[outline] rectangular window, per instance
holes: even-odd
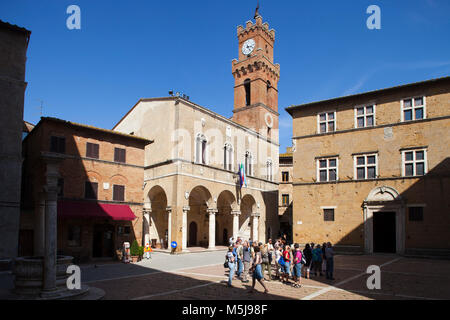
[[[427,174],[426,157],[426,149],[419,149],[417,150],[410,150],[402,152],[403,172],[403,176],[421,176]]]
[[[336,209],[325,209],[323,210],[324,216],[324,221],[335,221],[335,214],[334,210]]]
[[[425,97],[418,97],[414,98],[406,99],[402,100],[402,121],[408,121],[424,119],[426,118],[425,111]]]
[[[79,226],[69,226],[68,231],[68,246],[71,247],[81,247],[81,227]]]
[[[409,207],[408,209],[409,217],[409,221],[423,221],[423,214],[424,208],[422,207]]]
[[[318,159],[317,162],[317,179],[319,182],[336,181],[338,180],[338,159],[336,158],[327,158],[325,159]]]
[[[124,149],[119,148],[115,148],[114,153],[114,162],[125,163],[126,161],[126,150]]]
[[[86,157],[90,158],[99,159],[99,144],[89,143],[89,141],[86,145]]]
[[[282,181],[285,182],[289,182],[289,172],[282,172]]]
[[[64,197],[64,180],[63,178],[59,178],[58,181],[58,186],[57,184],[58,190],[58,197],[60,197],[60,198]]]
[[[358,128],[370,127],[375,125],[375,106],[373,105],[368,105],[370,106],[356,107],[355,110],[355,127]]]
[[[369,154],[365,155],[360,155],[354,156],[354,164],[355,170],[354,175],[356,180],[373,179],[377,178],[378,174],[378,163],[376,154]]]
[[[65,152],[65,137],[63,137],[51,136],[50,145],[50,152],[64,154]]]
[[[113,188],[113,199],[114,201],[118,201],[123,202],[125,199],[124,194],[125,196],[125,186],[118,185],[114,185]]]
[[[96,182],[85,181],[85,199],[97,200],[98,198],[98,183]]]
[[[287,194],[283,194],[282,197],[282,205],[285,206],[289,206],[289,195]]]
[[[334,112],[328,112],[319,114],[318,117],[318,129],[319,133],[335,132],[336,128],[336,112],[332,111]]]

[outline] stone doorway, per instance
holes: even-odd
[[[98,224],[94,225],[93,238],[93,258],[99,258],[114,257],[114,226],[109,224],[103,224],[101,225]]]
[[[197,225],[195,222],[191,222],[189,226],[189,232],[188,245],[189,247],[196,246],[197,244]]]
[[[373,215],[373,236],[374,252],[379,253],[396,253],[396,225],[395,212],[375,212]]]

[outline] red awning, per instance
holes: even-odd
[[[62,200],[58,202],[57,210],[58,210],[58,218],[68,219],[101,218],[111,219],[117,221],[131,221],[136,218],[134,214],[128,205],[105,204],[93,202],[79,201],[68,201]]]

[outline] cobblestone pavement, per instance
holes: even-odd
[[[450,261],[401,257],[392,255],[352,256],[340,255],[335,257],[335,281],[330,281],[318,276],[302,280],[302,288],[295,288],[275,280],[265,282],[269,290],[269,294],[264,294],[262,286],[257,282],[255,293],[248,293],[252,283],[243,283],[237,279],[233,280],[233,288],[227,288],[226,283],[228,270],[223,268],[224,252],[208,252],[174,256],[161,253],[153,254],[152,259],[134,265],[117,263],[98,266],[83,266],[82,277],[88,284],[105,290],[106,294],[105,299],[168,300],[176,299],[187,300],[234,300],[271,299],[340,300],[401,299],[450,299]],[[366,272],[369,265],[381,266],[381,290],[368,290],[366,283],[369,276]]]

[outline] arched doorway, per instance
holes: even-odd
[[[197,246],[197,226],[196,222],[192,221],[189,225],[188,238],[188,246],[192,247],[193,246]]]
[[[189,198],[189,206],[190,210],[187,214],[187,223],[188,229],[187,240],[187,246],[190,247],[195,246],[208,247],[209,243],[209,218],[208,209],[210,205],[212,197],[208,189],[202,186],[197,186],[190,191]],[[194,222],[196,227],[195,232],[195,241],[193,241],[193,235],[191,232],[191,226],[193,226],[192,222]]]
[[[216,219],[218,223],[218,227],[215,234],[220,235],[219,240],[217,244],[228,246],[229,242],[229,239],[232,235],[233,223],[233,219],[232,212],[236,207],[236,199],[232,192],[225,190],[220,193],[217,202],[217,206],[218,212],[216,216]]]
[[[151,188],[148,194],[148,202],[144,205],[149,213],[149,220],[148,222],[144,220],[144,231],[143,233],[145,241],[149,241],[153,246],[160,248],[167,248],[169,244],[168,234],[169,222],[168,224],[167,201],[167,197],[165,192],[162,187],[158,185]],[[147,233],[147,238],[149,239],[145,239]]]
[[[393,188],[385,186],[373,189],[363,203],[364,213],[365,252],[370,254],[376,252],[396,253],[400,254],[404,253],[405,245],[405,205],[403,200],[399,193]]]

